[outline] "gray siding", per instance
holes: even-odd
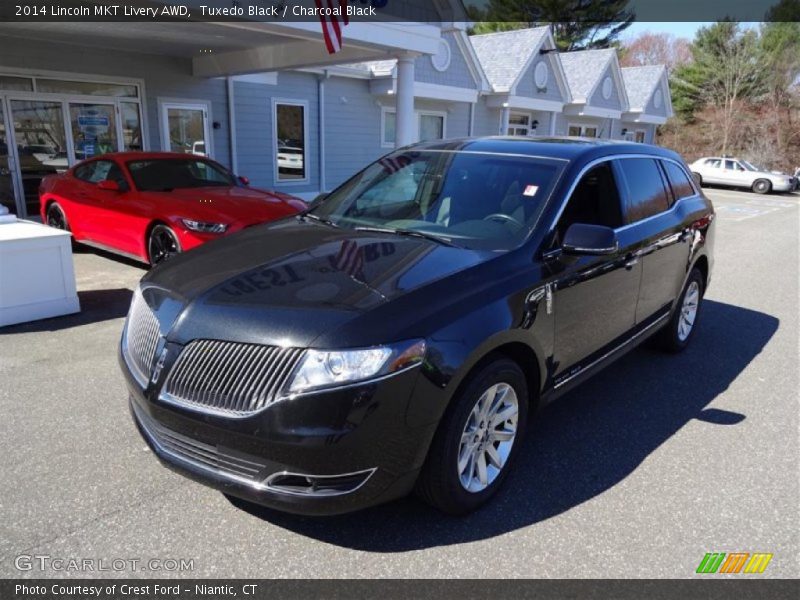
[[[89,76],[95,75],[142,79],[145,85],[145,118],[150,150],[159,150],[163,148],[160,132],[160,122],[158,112],[158,99],[200,100],[209,101],[211,105],[210,121],[220,123],[220,129],[211,129],[214,158],[223,164],[230,165],[226,85],[223,79],[202,79],[192,76],[190,60],[186,59],[87,47],[69,44],[60,44],[16,38],[0,37],[0,66],[32,70],[61,71]]]
[[[283,191],[290,194],[319,191],[319,106],[317,84],[317,76],[310,73],[279,72],[277,86],[237,81],[234,85],[234,95],[236,99],[236,143],[238,150],[238,164],[240,173],[250,178],[254,186]],[[272,103],[273,98],[292,101],[304,101],[308,103],[308,147],[306,151],[306,171],[308,183],[275,183],[275,155],[273,149],[275,126],[273,122]]]
[[[614,64],[608,66],[599,81],[600,81],[591,98],[589,99],[588,104],[592,106],[617,110],[623,110],[621,99],[620,91],[615,78],[610,74]],[[610,77],[613,85],[611,97],[607,100],[603,97],[602,92],[603,82],[606,77]]]
[[[474,125],[474,136],[481,136],[498,135],[502,110],[500,109],[489,108],[486,104],[485,98],[479,98],[475,108]]]
[[[546,55],[537,57],[523,74],[517,86],[516,95],[537,99],[564,102],[565,100],[557,81],[556,73],[549,55]],[[537,89],[535,84],[534,71],[537,65],[542,62],[547,65],[549,72],[547,85],[542,89]]]
[[[662,92],[662,100],[660,108],[656,108],[654,104],[655,92],[651,95],[647,104],[645,111],[647,114],[666,117],[667,116],[666,107],[667,99],[670,93],[668,86],[664,85],[663,81],[659,83],[659,88]]]
[[[450,47],[451,59],[448,69],[443,72],[437,71],[433,66],[429,56],[419,56],[415,62],[415,81],[471,89],[477,89],[477,83],[472,75],[466,60],[455,38],[455,33],[447,33],[443,37]]]
[[[325,82],[325,112],[326,132],[325,139],[326,161],[326,186],[329,190],[336,187],[369,163],[391,150],[381,147],[381,109],[376,100],[369,92],[369,85],[366,80],[362,80],[334,77]]]

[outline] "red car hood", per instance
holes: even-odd
[[[174,211],[176,216],[212,222],[239,223],[246,225],[268,221],[295,214],[304,209],[306,205],[301,199],[285,194],[244,187],[226,187],[210,186],[203,187],[176,189],[169,192],[144,192],[143,195],[155,196]]]

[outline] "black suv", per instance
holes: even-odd
[[[667,350],[680,351],[690,342],[711,272],[714,212],[676,153],[646,145],[567,139],[486,138],[427,143],[403,148],[373,163],[300,215],[249,229],[172,259],[145,276],[136,292],[121,340],[121,363],[130,389],[132,414],[144,438],[164,464],[228,494],[286,511],[310,514],[347,512],[402,496],[414,489],[429,503],[449,513],[466,513],[490,499],[509,472],[533,409],[570,389],[651,335]]]

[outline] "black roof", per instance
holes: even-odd
[[[410,146],[418,150],[441,150],[483,152],[502,154],[518,154],[563,159],[571,162],[581,159],[591,160],[598,157],[617,154],[645,154],[682,160],[680,156],[670,150],[647,144],[628,142],[616,140],[609,140],[569,137],[532,138],[509,136],[494,136],[490,137],[466,138],[425,142]]]

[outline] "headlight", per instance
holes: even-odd
[[[224,233],[227,229],[228,225],[220,223],[204,222],[188,219],[180,219],[186,228],[192,231],[203,233]]]
[[[395,373],[418,364],[424,359],[426,344],[423,339],[403,343],[362,349],[325,351],[312,349],[307,351],[303,359],[296,369],[286,390],[289,395],[316,389],[335,387],[354,382],[362,381]]]

